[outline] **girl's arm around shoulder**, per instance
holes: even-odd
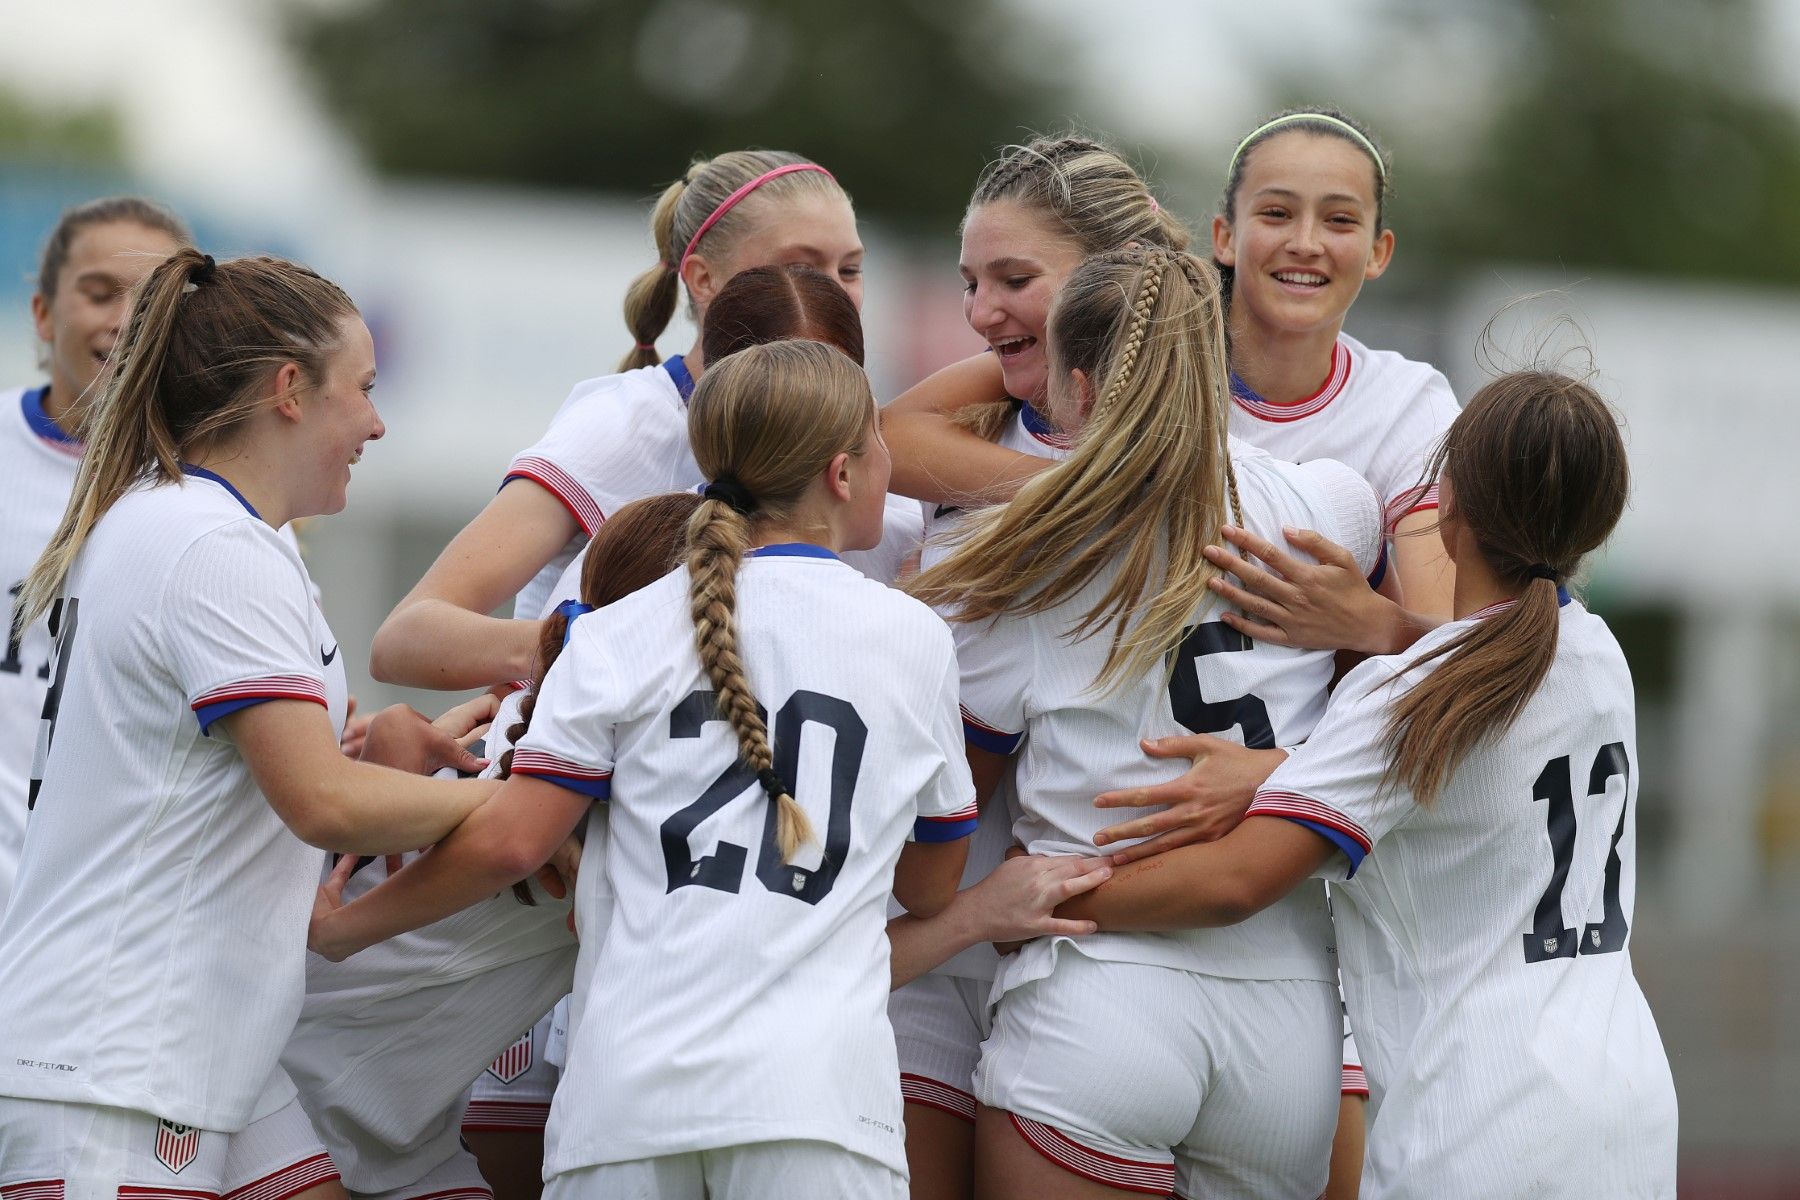
[[[891,491],[933,502],[954,505],[999,503],[1010,499],[1024,482],[1051,465],[1051,461],[997,446],[955,422],[954,414],[969,406],[1004,401],[1006,394],[998,361],[993,354],[983,353],[939,370],[891,402],[882,410],[882,433],[893,455]]]
[[[533,669],[540,622],[491,617],[490,613],[511,599],[583,529],[556,495],[528,479],[518,479],[507,484],[451,542],[377,630],[371,649],[371,675],[385,682],[447,690],[488,686],[529,677]]]

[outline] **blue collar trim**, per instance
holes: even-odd
[[[1032,406],[1029,402],[1019,401],[1021,422],[1030,433],[1045,437],[1062,437],[1062,433],[1048,417]]]
[[[805,557],[841,561],[835,553],[824,547],[807,543],[784,543],[757,547],[749,552],[750,557],[769,557],[778,556]]]
[[[1229,386],[1233,396],[1246,403],[1268,403],[1258,394],[1234,371],[1229,374]]]
[[[675,385],[684,404],[691,398],[695,388],[695,382],[691,373],[686,365],[682,355],[676,354],[661,364]]]
[[[184,474],[213,481],[227,490],[243,507],[253,517],[261,521],[260,515],[242,494],[230,481],[210,470],[183,462],[180,466]]]
[[[1572,597],[1565,587],[1559,584],[1556,590],[1559,608],[1566,606],[1572,601]]]
[[[44,410],[44,404],[50,385],[24,391],[21,402],[22,411],[27,424],[34,434],[43,439],[62,445],[79,447],[81,442],[58,425]]]

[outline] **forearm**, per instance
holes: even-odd
[[[883,414],[882,430],[893,456],[890,491],[939,504],[984,505],[1009,501],[1024,483],[1053,464],[1051,460],[1014,451],[985,440],[945,416],[930,412],[889,412]]]
[[[316,952],[336,961],[392,937],[435,922],[483,900],[529,875],[534,868],[522,868],[506,844],[504,829],[490,805],[475,812],[456,831],[361,898],[315,921],[310,939]]]
[[[968,906],[954,899],[945,910],[934,917],[922,918],[907,914],[891,919],[887,925],[890,943],[891,988],[898,988],[929,972],[964,950],[984,940],[970,916]]]
[[[1250,914],[1229,885],[1230,871],[1208,869],[1220,865],[1215,843],[1177,849],[1118,868],[1106,884],[1057,906],[1056,917],[1094,921],[1103,932],[1166,932],[1235,924]]]
[[[1424,613],[1416,612],[1384,596],[1376,596],[1378,617],[1370,622],[1371,638],[1366,644],[1350,648],[1371,655],[1396,654],[1404,652],[1422,637],[1443,623],[1445,617]]]
[[[371,654],[371,675],[384,682],[440,690],[479,688],[529,678],[534,668],[541,622],[493,617],[467,610],[439,597],[421,597],[403,602],[384,622],[374,638]]]
[[[306,838],[328,850],[359,855],[402,853],[437,843],[467,819],[502,785],[498,779],[441,780],[342,758],[340,768],[310,805],[318,809],[319,836]]]

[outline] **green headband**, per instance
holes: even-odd
[[[1349,123],[1339,118],[1321,113],[1304,112],[1284,115],[1271,120],[1254,130],[1240,142],[1234,151],[1228,167],[1228,179],[1234,170],[1245,149],[1258,139],[1283,126],[1300,122],[1317,122],[1326,124],[1342,131],[1358,144],[1367,150],[1376,164],[1378,182],[1385,184],[1385,165],[1378,149],[1368,137]]]

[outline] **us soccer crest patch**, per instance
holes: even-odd
[[[505,1085],[513,1083],[529,1069],[533,1061],[532,1052],[533,1031],[528,1030],[524,1035],[500,1054],[488,1068],[488,1072]]]
[[[158,1162],[174,1173],[179,1174],[194,1161],[198,1154],[200,1135],[200,1129],[159,1119],[156,1136],[155,1156]]]

